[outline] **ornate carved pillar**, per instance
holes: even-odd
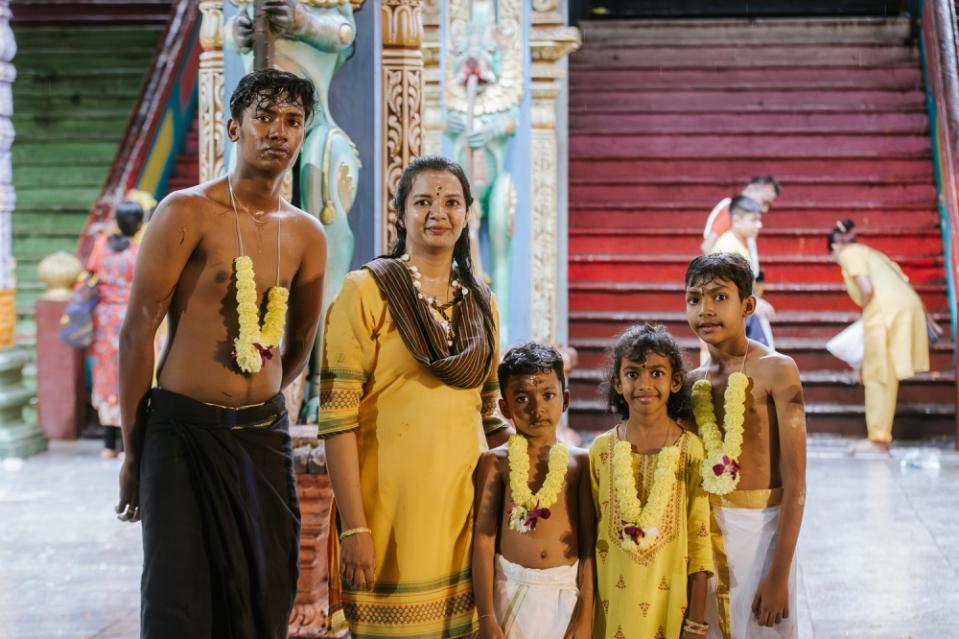
[[[423,53],[423,135],[422,150],[424,155],[441,155],[443,122],[442,103],[442,81],[441,40],[442,36],[440,0],[424,0],[423,11],[423,39],[421,49]]]
[[[561,273],[565,273],[565,265],[558,264],[558,218],[559,214],[558,181],[561,174],[557,152],[556,101],[567,75],[565,57],[580,47],[581,41],[577,28],[566,26],[563,16],[557,11],[559,0],[533,0],[530,37],[531,59],[531,150],[531,259],[532,291],[530,315],[531,319],[531,339],[539,341],[554,341],[557,337],[558,281]]]
[[[381,19],[383,39],[382,61],[383,139],[383,173],[387,187],[383,192],[385,200],[383,206],[382,250],[387,251],[393,241],[396,215],[392,202],[402,170],[413,159],[422,154],[423,116],[423,55],[420,49],[423,37],[422,0],[381,0]]]
[[[223,174],[224,133],[223,104],[223,0],[201,0],[200,9],[202,16],[200,35],[201,52],[199,66],[199,147],[200,181],[203,182]]]
[[[24,420],[23,410],[35,393],[23,384],[22,371],[30,358],[27,353],[16,348],[14,344],[16,318],[15,301],[15,262],[12,251],[12,216],[15,206],[15,194],[12,181],[11,152],[14,136],[11,118],[13,112],[12,85],[17,73],[12,62],[18,49],[9,23],[11,16],[8,0],[0,0],[0,457],[25,457],[46,449],[46,441],[37,426]]]

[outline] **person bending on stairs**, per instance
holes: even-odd
[[[848,294],[863,310],[864,336],[863,361],[860,375],[865,388],[865,414],[868,438],[850,446],[849,453],[874,452],[889,452],[897,399],[899,381],[929,370],[929,332],[938,336],[940,329],[928,316],[921,300],[898,265],[881,252],[857,242],[853,220],[839,220],[827,238],[828,249],[839,263]]]
[[[265,69],[243,77],[231,97],[228,136],[236,145],[236,166],[230,174],[168,196],[158,208],[143,239],[120,343],[121,417],[126,456],[120,475],[119,519],[132,522],[142,518],[144,565],[141,586],[141,637],[180,639],[285,639],[296,590],[300,520],[287,415],[281,390],[299,375],[311,351],[319,319],[327,244],[320,221],[281,199],[282,182],[300,150],[315,101],[313,84],[288,73]],[[158,371],[158,387],[153,389],[154,333],[169,312],[170,335]]]

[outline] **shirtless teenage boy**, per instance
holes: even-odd
[[[710,361],[689,375],[691,381],[706,379],[711,382],[715,421],[723,434],[731,427],[723,411],[728,378],[739,371],[748,378],[740,456],[724,464],[739,483],[727,494],[711,494],[714,552],[717,574],[711,581],[711,595],[706,602],[710,638],[743,639],[797,636],[795,576],[795,550],[804,509],[806,448],[803,394],[798,370],[793,360],[745,337],[745,321],[754,311],[753,274],[748,262],[738,255],[720,254],[696,257],[689,266],[685,277],[687,321],[695,334],[708,345]],[[696,419],[710,458],[713,454],[701,423]],[[711,491],[704,475],[704,489]]]
[[[267,69],[244,76],[230,100],[229,138],[236,143],[237,166],[230,174],[168,196],[155,211],[141,247],[120,346],[122,432],[127,453],[120,475],[119,519],[143,522],[144,563],[142,585],[141,637],[286,637],[298,571],[299,518],[286,413],[281,390],[299,374],[309,357],[319,319],[326,250],[325,236],[318,221],[280,198],[282,178],[297,157],[314,103],[313,84],[287,73]],[[170,315],[168,344],[159,364],[157,388],[151,389],[154,367],[153,336],[165,315]],[[269,311],[266,292],[276,286],[289,290],[288,313],[272,293]],[[243,313],[238,312],[237,286],[254,296]],[[252,281],[236,259],[243,254],[252,261]],[[241,340],[240,321],[252,343]],[[280,349],[276,328],[285,329]]]
[[[486,639],[590,639],[592,619],[595,524],[590,484],[588,451],[566,447],[556,441],[556,429],[569,401],[561,355],[553,348],[531,343],[507,351],[497,373],[501,389],[500,410],[518,430],[508,443],[482,455],[476,475],[476,516],[472,562],[473,585],[480,625],[479,637]],[[520,601],[515,595],[524,589]]]

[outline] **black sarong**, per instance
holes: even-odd
[[[141,588],[141,638],[146,639],[285,639],[296,590],[300,521],[287,416],[281,394],[261,406],[231,410],[205,404],[167,390],[152,390],[140,474],[144,564]]]

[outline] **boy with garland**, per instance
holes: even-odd
[[[716,574],[711,580],[707,609],[710,639],[784,639],[797,637],[795,574],[795,552],[805,503],[805,416],[799,372],[793,360],[745,337],[745,323],[755,310],[752,270],[747,260],[738,255],[718,254],[698,257],[691,262],[684,277],[688,326],[708,345],[710,360],[691,374],[694,418],[707,452],[702,466],[703,486],[710,496],[712,535]]]
[[[482,455],[476,475],[476,514],[472,561],[472,579],[482,639],[591,639],[593,604],[593,560],[595,520],[590,492],[588,453],[557,442],[556,431],[569,402],[562,355],[551,347],[530,343],[508,350],[497,371],[502,396],[499,402],[501,413],[514,424],[517,432],[506,444]]]
[[[243,76],[231,98],[227,134],[235,145],[236,167],[226,175],[170,195],[156,209],[141,246],[119,348],[121,418],[126,457],[120,475],[120,500],[116,510],[122,521],[142,521],[141,637],[201,637],[274,639],[287,636],[298,576],[300,520],[287,415],[282,390],[299,376],[312,350],[320,314],[327,242],[320,222],[281,198],[283,180],[302,147],[305,126],[317,102],[313,84],[290,73],[267,69]],[[154,335],[167,314],[170,330],[154,388]]]
[[[595,612],[594,636],[598,639],[702,639],[706,634],[705,603],[709,575],[714,571],[709,533],[709,504],[703,491],[700,470],[705,453],[698,437],[680,427],[676,421],[689,413],[682,353],[674,338],[661,326],[635,325],[619,336],[611,354],[605,386],[609,410],[623,419],[611,430],[597,437],[590,449],[591,486],[594,504],[599,516],[596,548],[598,605]]]

